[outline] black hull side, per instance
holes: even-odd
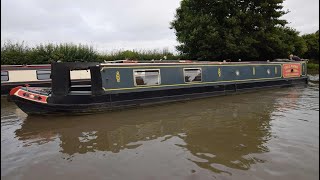
[[[12,96],[11,99],[21,110],[30,115],[45,115],[58,114],[62,114],[66,115],[68,114],[72,115],[77,114],[89,114],[95,112],[111,110],[111,107],[109,103],[105,103],[79,105],[75,104],[71,105],[47,104],[44,104],[31,101],[15,96]]]
[[[283,80],[263,82],[246,83],[238,84],[225,85],[222,91],[220,87],[217,91],[184,94],[176,95],[172,95],[171,93],[165,94],[162,93],[163,96],[159,97],[151,97],[145,98],[143,94],[135,99],[131,100],[125,100],[121,98],[121,100],[110,102],[106,102],[83,104],[54,104],[50,103],[44,104],[31,101],[15,96],[11,96],[11,98],[17,105],[21,110],[30,115],[35,115],[39,114],[43,115],[58,114],[68,115],[87,114],[109,111],[142,106],[148,106],[158,104],[195,99],[224,95],[241,93],[251,91],[261,90],[265,89],[287,87],[298,85],[306,85],[308,80],[307,78],[298,78],[300,79]],[[101,98],[105,98],[105,96],[101,96]]]

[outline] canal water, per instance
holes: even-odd
[[[212,98],[111,112],[101,114],[80,116],[30,117],[25,114],[11,102],[7,102],[5,98],[1,98],[1,179],[27,179],[34,180],[38,179],[55,180],[74,179],[165,180],[177,180],[184,179],[188,180],[223,179],[286,179],[290,180],[299,179],[307,180],[319,179],[319,75],[310,77],[312,81],[307,87],[299,87],[285,88]]]

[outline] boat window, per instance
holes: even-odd
[[[185,82],[201,82],[202,80],[202,72],[201,68],[185,68],[184,71],[184,76]]]
[[[10,80],[9,79],[8,71],[1,71],[1,82],[6,81]]]
[[[148,70],[134,70],[134,82],[135,86],[139,86],[146,85],[150,86],[153,85],[160,85],[160,71],[159,69],[153,70],[155,69],[150,70],[152,69]]]
[[[38,70],[36,71],[37,77],[37,79],[40,80],[47,80],[52,78],[50,78],[51,70]]]

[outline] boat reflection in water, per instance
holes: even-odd
[[[58,140],[61,152],[66,155],[71,156],[93,152],[118,153],[125,149],[135,149],[139,147],[143,149],[144,143],[155,139],[162,138],[158,143],[174,138],[180,139],[174,144],[192,155],[189,160],[195,163],[202,168],[208,169],[214,172],[223,172],[230,168],[242,170],[248,170],[252,164],[263,163],[263,159],[257,157],[260,153],[268,152],[267,141],[272,137],[270,124],[272,113],[278,106],[277,99],[282,96],[282,90],[287,94],[296,90],[292,88],[273,91],[268,91],[230,96],[210,98],[201,100],[166,105],[112,112],[104,114],[81,116],[73,116],[37,117],[28,116],[20,128],[15,133],[19,140],[24,141],[25,145],[37,145],[46,143],[52,141]],[[167,149],[161,149],[162,152]]]

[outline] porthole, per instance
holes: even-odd
[[[270,74],[271,73],[270,69],[267,69],[267,74]]]

